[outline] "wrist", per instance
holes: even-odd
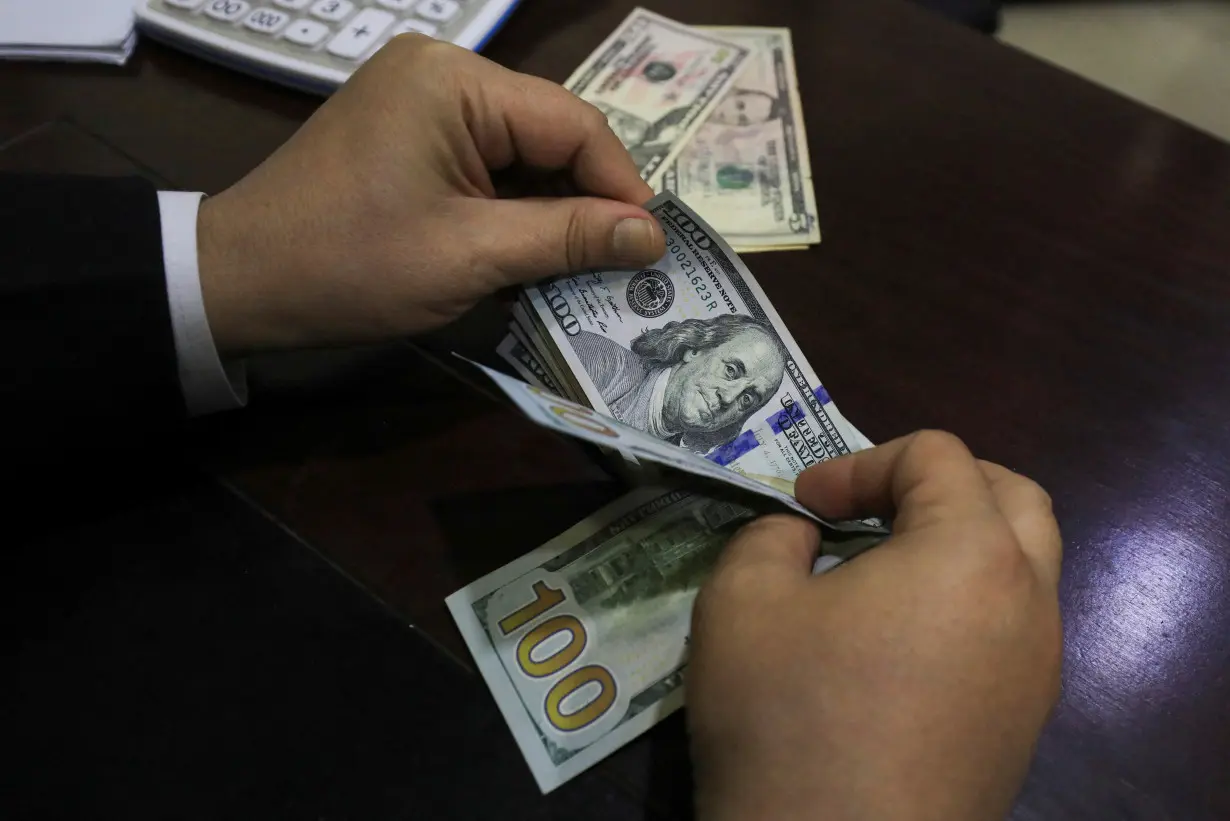
[[[819,800],[798,785],[778,783],[778,779],[771,775],[761,778],[745,776],[734,779],[704,779],[698,777],[695,798],[695,813],[697,821],[764,821],[769,818],[775,821],[840,821],[844,816],[834,813],[830,804]]]
[[[202,295],[207,319],[218,351],[223,358],[240,356],[277,345],[264,320],[269,279],[266,271],[271,255],[270,243],[252,228],[258,221],[237,213],[234,205],[225,193],[203,200],[198,213],[197,230],[198,258]]]
[[[814,793],[820,779],[801,777],[809,768],[799,768],[799,759],[811,758],[806,751],[796,750],[794,755],[785,754],[789,741],[765,750],[756,740],[739,734],[698,732],[693,726],[691,744],[695,789],[696,821],[789,821],[818,819],[833,821],[840,816],[820,813],[824,805]]]
[[[721,777],[697,767],[695,801],[696,821],[898,821],[979,821],[1003,817],[1008,811],[1014,791],[982,784],[977,772],[953,779],[919,765],[906,772],[896,767],[862,766],[828,756],[791,755],[783,753],[770,763],[728,769]],[[816,766],[798,768],[799,757],[816,761]]]

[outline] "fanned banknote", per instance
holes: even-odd
[[[808,465],[873,444],[841,415],[749,270],[718,234],[672,195],[663,193],[646,205],[665,228],[668,252],[662,260],[641,271],[592,271],[527,288],[514,314],[513,330],[537,368],[521,363],[529,372],[567,372],[569,403],[496,373],[491,376],[539,424],[766,497],[795,510],[793,478]],[[754,515],[749,497],[647,486],[633,491],[541,548],[460,590],[448,599],[449,607],[542,791],[550,791],[644,732],[683,704],[691,610],[696,593],[731,533]],[[824,572],[884,539],[880,521],[824,529],[824,545],[813,572]]]
[[[636,163],[644,179],[651,182],[677,154],[731,86],[749,55],[749,49],[718,36],[677,22],[637,7],[563,84],[574,94],[599,108]]]
[[[533,421],[546,428],[614,450],[637,459],[773,501],[791,511],[818,522],[831,530],[888,533],[878,520],[837,522],[821,519],[795,499],[793,481],[730,470],[685,448],[679,448],[648,433],[528,383],[513,378],[471,361],[470,363],[481,370]]]
[[[751,53],[744,71],[671,164],[656,178],[655,191],[672,190],[739,251],[777,250],[820,242],[810,162],[789,28],[704,27],[700,29],[747,47]]]
[[[497,354],[512,366],[517,373],[528,383],[547,390],[557,394],[561,393],[560,389],[546,369],[538,360],[535,354],[516,338],[516,333],[510,332],[497,347]]]
[[[585,404],[624,423],[740,472],[789,480],[813,463],[850,452],[856,437],[750,271],[722,238],[672,193],[663,192],[645,205],[665,230],[667,253],[661,260],[639,271],[591,271],[532,285],[525,291],[544,334],[543,346],[578,385]]]

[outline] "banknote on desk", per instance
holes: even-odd
[[[564,83],[566,89],[600,109],[636,163],[642,177],[651,183],[671,162],[733,84],[750,54],[749,48],[712,33],[694,28],[637,7]]]
[[[673,191],[740,252],[793,249],[820,241],[810,160],[789,28],[704,27],[700,29],[749,48],[750,55],[736,82],[657,180],[654,189]]]
[[[685,492],[644,487],[625,496],[531,553],[451,595],[446,602],[542,792],[554,789],[618,749],[682,705],[684,672],[692,602],[701,581],[726,541],[748,515],[732,505],[710,502]]]

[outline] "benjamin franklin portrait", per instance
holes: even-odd
[[[775,395],[783,378],[785,357],[776,335],[754,318],[744,315],[725,314],[707,319],[687,319],[646,331],[632,341],[631,350],[601,335],[582,330],[572,341],[575,352],[612,413],[621,421],[662,439],[704,454],[736,437],[748,419]]]

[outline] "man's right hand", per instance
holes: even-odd
[[[688,716],[696,773],[698,817],[704,821],[767,819],[986,821],[1004,817],[1026,772],[1037,737],[1058,695],[1063,643],[1057,595],[1062,543],[1049,498],[1038,485],[1000,466],[977,460],[957,438],[944,433],[924,432],[810,468],[797,479],[796,496],[820,515],[839,519],[874,514],[894,517],[894,536],[862,557],[817,578],[809,575],[820,541],[814,524],[788,515],[767,516],[747,526],[733,539],[696,603],[688,684]]]

